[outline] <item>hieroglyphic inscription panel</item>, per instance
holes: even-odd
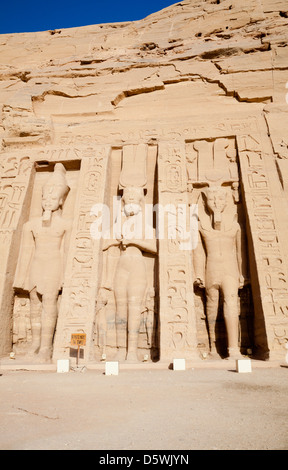
[[[158,182],[159,200],[159,209],[164,215],[164,238],[159,233],[160,307],[160,359],[172,360],[174,356],[188,359],[193,357],[197,347],[195,315],[193,297],[193,277],[191,261],[191,251],[186,243],[184,234],[187,228],[187,221],[189,212],[188,198],[186,190],[187,184],[187,179],[185,159],[185,142],[159,142],[158,170],[159,178]],[[180,213],[186,210],[186,214]]]
[[[0,256],[1,260],[0,273],[0,302],[1,306],[0,323],[0,355],[11,351],[12,339],[11,335],[12,331],[12,314],[11,307],[13,304],[13,277],[16,266],[16,257],[11,255],[20,238],[17,230],[23,221],[22,210],[27,194],[32,173],[32,164],[29,156],[10,155],[2,157],[0,164],[0,224],[1,228],[0,233]]]
[[[282,357],[284,345],[288,338],[288,275],[283,248],[280,241],[274,205],[276,201],[272,197],[267,166],[265,162],[266,155],[262,151],[260,137],[247,135],[237,139],[242,177],[249,223],[251,228],[252,239],[258,278],[259,292],[263,311],[264,331],[260,329],[258,334],[260,347],[264,347],[263,342],[263,336],[267,335],[267,347],[270,351],[270,358]]]
[[[99,250],[101,240],[94,240],[91,236],[90,229],[95,217],[90,213],[93,205],[104,202],[104,194],[107,163],[110,147],[96,146],[83,155],[81,163],[80,178],[75,213],[74,229],[72,234],[61,303],[60,308],[54,346],[54,358],[68,356],[71,334],[85,333],[87,337],[85,356],[87,360],[91,351],[93,327],[95,312],[96,293],[98,284]]]

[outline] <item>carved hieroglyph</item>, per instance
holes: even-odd
[[[69,357],[72,334],[81,333],[86,334],[86,343],[84,355],[85,362],[93,357],[93,337],[95,317],[95,309],[100,272],[99,257],[101,240],[91,238],[91,225],[94,221],[93,206],[104,200],[104,195],[108,156],[109,158],[110,147],[104,146],[96,146],[91,148],[83,149],[77,198],[74,211],[75,219],[71,236],[70,248],[68,256],[62,296],[55,338],[53,355],[55,359],[61,357]]]
[[[263,149],[260,135],[245,135],[237,139],[238,144],[242,178],[245,194],[246,208],[250,224],[257,274],[254,272],[254,280],[259,279],[255,289],[262,302],[256,306],[260,311],[256,317],[258,321],[255,340],[258,350],[265,353],[271,357],[277,358],[281,357],[283,345],[286,343],[288,334],[287,325],[288,288],[287,283],[287,263],[285,253],[285,238],[280,228],[279,211],[277,216],[277,200],[272,194],[275,190],[272,185],[277,186],[277,168],[269,163],[270,157]]]
[[[12,318],[11,305],[13,305],[13,276],[16,266],[16,260],[12,254],[19,242],[21,235],[19,228],[23,222],[23,215],[22,210],[26,209],[30,199],[29,189],[32,183],[32,167],[30,158],[26,155],[22,157],[12,155],[1,160],[1,167],[0,172],[1,176],[0,193],[0,220],[1,224],[0,235],[1,269],[0,297],[1,305],[0,336],[0,355],[6,354],[11,350],[12,338]]]
[[[159,145],[158,155],[159,195],[159,208],[165,213],[164,224],[164,236],[159,233],[159,280],[160,308],[159,312],[160,322],[160,358],[167,360],[178,357],[190,359],[196,357],[197,344],[196,329],[196,320],[193,295],[193,273],[191,253],[191,248],[185,246],[188,240],[183,235],[187,230],[189,216],[187,211],[178,224],[173,217],[173,209],[189,208],[189,201],[187,191],[186,159],[184,142],[164,142]],[[172,222],[169,214],[172,210]],[[172,230],[170,238],[168,230]]]

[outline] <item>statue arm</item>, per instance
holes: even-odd
[[[103,251],[103,273],[102,280],[100,288],[104,288],[108,290],[113,290],[113,283],[117,265],[119,257],[119,250],[118,246],[110,246],[109,248]]]
[[[194,269],[195,283],[201,287],[205,287],[205,253],[203,245],[202,238],[200,231],[198,233],[198,242],[196,247],[194,251],[193,252],[193,261]]]
[[[13,287],[16,289],[26,289],[27,282],[29,278],[29,269],[34,250],[34,239],[31,225],[28,221],[23,227],[20,249],[16,271],[14,279]]]
[[[120,243],[116,238],[114,239],[105,239],[104,237],[102,249],[104,253],[106,251],[111,247],[118,247]]]
[[[105,308],[108,303],[109,299],[109,292],[113,291],[114,278],[119,257],[119,247],[111,245],[103,251],[103,258],[102,279],[99,290],[97,295],[96,308],[96,314],[97,318],[96,321],[98,327],[105,322],[105,330],[106,328],[106,319]]]
[[[64,275],[67,262],[68,254],[69,247],[70,243],[72,228],[72,224],[69,220],[66,225],[65,230],[63,244],[63,275]]]
[[[157,248],[156,232],[154,228],[153,231],[149,231],[149,233],[153,234],[152,238],[138,239],[137,238],[133,239],[125,239],[121,240],[122,244],[127,246],[131,245],[132,247],[133,245],[137,247],[141,250],[149,253],[156,254],[158,250],[157,249]]]
[[[156,239],[146,239],[148,240],[140,239],[135,239],[131,240],[124,240],[121,242],[127,246],[132,245],[136,246],[143,251],[155,254],[157,253],[157,244]]]
[[[240,287],[244,287],[245,281],[247,282],[248,278],[248,272],[247,257],[245,248],[246,248],[245,240],[243,231],[238,223],[238,229],[236,235],[236,246],[237,258],[239,273]]]

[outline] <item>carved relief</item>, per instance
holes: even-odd
[[[161,326],[160,333],[161,358],[171,360],[175,357],[193,358],[196,353],[197,346],[196,341],[196,321],[193,297],[191,293],[193,289],[193,280],[191,258],[191,246],[186,247],[186,234],[189,221],[189,200],[186,192],[187,182],[185,151],[185,145],[181,142],[168,143],[160,141],[159,148],[158,164],[159,180],[159,204],[164,212],[164,237],[159,240],[160,291],[160,322]]]
[[[205,139],[186,143],[188,184],[190,189],[193,187],[193,183],[204,184],[208,181],[216,183],[218,181],[238,181],[238,169],[236,155],[235,139],[231,138],[216,138],[218,139],[204,140]]]
[[[119,177],[119,188],[121,195],[121,207],[114,225],[111,230],[109,239],[103,240],[103,274],[98,297],[96,323],[98,330],[98,340],[102,350],[102,357],[106,352],[104,339],[107,322],[104,307],[108,304],[109,292],[114,294],[115,306],[115,324],[117,359],[132,362],[139,361],[140,332],[144,330],[147,344],[151,349],[155,321],[154,314],[155,303],[154,299],[155,295],[154,286],[149,285],[149,279],[145,254],[155,257],[157,250],[155,233],[150,240],[145,237],[145,230],[147,230],[147,222],[145,222],[145,192],[147,188],[147,159],[148,145],[129,145],[122,148],[122,165]]]
[[[177,225],[173,222],[174,213],[167,211],[165,217],[165,232],[174,235],[159,241],[160,287],[160,347],[162,358],[179,354],[188,355],[198,349],[205,351],[210,344],[221,343],[217,353],[224,355],[229,342],[229,333],[225,315],[219,316],[219,312],[224,312],[226,302],[222,287],[218,291],[217,321],[209,320],[209,294],[205,288],[202,292],[195,286],[195,297],[191,298],[194,275],[193,268],[195,257],[182,249],[189,218],[183,208],[201,201],[203,211],[199,216],[199,223],[208,223],[203,214],[212,220],[210,230],[222,232],[220,215],[209,211],[204,189],[219,186],[226,189],[230,205],[223,210],[224,220],[230,210],[244,235],[242,183],[246,192],[245,197],[249,219],[253,226],[252,234],[255,252],[263,309],[263,326],[261,322],[261,314],[257,314],[253,325],[253,299],[250,294],[250,287],[246,285],[237,292],[238,346],[244,352],[256,345],[256,349],[266,349],[263,331],[268,335],[267,343],[272,350],[281,350],[288,336],[286,327],[288,298],[286,265],[273,207],[274,201],[269,186],[265,160],[256,137],[237,137],[244,181],[240,182],[235,141],[232,137],[182,142],[160,142],[158,165],[159,202],[164,207],[173,204],[177,209],[176,213]],[[73,235],[68,264],[69,274],[60,297],[58,326],[55,338],[55,354],[59,356],[61,350],[68,351],[71,334],[80,331],[89,331],[92,342],[95,301],[98,300],[95,330],[97,342],[103,357],[116,348],[116,326],[117,309],[116,292],[109,292],[101,309],[102,295],[97,298],[98,268],[100,244],[91,239],[90,226],[96,218],[90,210],[93,205],[104,199],[104,184],[106,176],[107,148],[97,146],[97,150],[85,148],[79,151],[83,157],[81,173],[81,181],[76,205]],[[12,154],[1,161],[0,210],[1,240],[9,245],[13,231],[17,225],[27,190],[27,179],[31,171],[31,160],[23,152],[21,157]],[[138,348],[136,354],[140,359],[143,351],[150,352],[157,342],[158,314],[157,300],[158,292],[149,278],[142,298],[140,320],[136,329],[138,333]],[[27,314],[30,298],[25,302],[15,295],[13,348],[23,352],[25,343],[30,342],[32,337]],[[128,185],[124,178],[125,172],[132,179],[131,164],[133,153],[128,154],[133,146],[124,146],[127,164],[119,174],[121,191]],[[200,228],[202,246],[206,249],[210,241]],[[138,167],[143,156],[146,145],[138,146]],[[215,325],[216,336],[211,335],[213,321]],[[119,252],[122,240],[117,240]],[[145,182],[136,183],[145,188]],[[208,329],[204,326],[208,319]],[[125,196],[122,200],[124,210]],[[128,191],[124,191],[128,200]]]
[[[30,302],[28,297],[24,295],[19,295],[15,297],[13,313],[13,339],[12,341],[13,345],[13,349],[16,353],[25,354],[27,347],[27,343],[30,343],[32,340],[31,321],[30,312]]]
[[[270,355],[277,355],[288,338],[284,318],[287,310],[288,300],[287,268],[275,216],[274,203],[271,192],[268,173],[259,138],[254,136],[246,135],[238,139],[240,162],[243,178],[248,215],[252,233],[259,286],[259,294],[262,300],[262,309],[256,319],[259,331],[256,341],[259,354],[267,358],[270,350]],[[267,338],[262,334],[266,331]]]
[[[210,356],[215,357],[222,356],[241,357],[240,349],[247,338],[243,339],[239,325],[241,289],[248,283],[248,273],[247,252],[245,248],[245,228],[242,223],[243,215],[240,200],[238,166],[235,139],[231,138],[218,138],[220,139],[204,140],[186,143],[188,156],[187,160],[188,188],[192,192],[191,201],[198,204],[199,234],[197,246],[192,255],[194,267],[195,285],[195,295],[197,299],[198,325],[205,311],[207,320]],[[205,299],[199,292],[200,287],[205,293]],[[225,321],[221,328],[221,320]]]
[[[80,148],[88,142],[92,145],[100,145],[104,142],[111,142],[111,137],[113,134],[113,142],[121,147],[125,143],[146,143],[152,139],[156,141],[181,141],[181,139],[191,139],[204,138],[208,135],[236,135],[246,133],[253,133],[257,132],[257,121],[253,118],[242,120],[224,116],[220,122],[211,120],[204,124],[200,123],[192,125],[186,122],[174,123],[173,127],[165,122],[161,121],[157,124],[144,123],[138,122],[136,128],[128,127],[120,121],[112,124],[106,121],[102,126],[100,122],[98,130],[87,130],[87,126],[82,124],[77,133],[68,130],[55,134],[55,142],[58,148],[63,150],[63,159],[66,151],[76,146]],[[47,153],[48,158],[49,149],[43,151]]]
[[[37,354],[37,359],[48,361],[52,355],[52,346],[58,312],[57,300],[63,284],[63,274],[65,269],[67,249],[71,227],[69,222],[62,218],[61,210],[69,190],[66,180],[66,170],[62,164],[56,163],[54,173],[49,177],[42,190],[42,204],[43,212],[42,217],[33,219],[24,224],[21,244],[14,284],[15,289],[29,292],[30,306],[30,316],[32,336],[32,340],[27,353],[33,356]]]
[[[197,2],[183,2],[136,24],[98,25],[66,32],[61,30],[22,36],[6,35],[2,38],[0,132],[0,355],[8,355],[13,342],[14,350],[23,355],[29,345],[46,360],[50,360],[53,336],[53,360],[68,358],[72,333],[86,333],[87,339],[83,356],[85,361],[118,357],[132,361],[150,358],[169,362],[176,357],[192,359],[209,351],[219,357],[237,357],[251,349],[265,358],[274,352],[281,357],[283,346],[288,339],[288,233],[288,162],[287,113],[288,93],[285,100],[286,40],[283,26],[288,16],[283,1],[251,2],[251,9],[244,7],[242,13],[225,1]],[[39,195],[41,179],[57,162],[65,165],[69,194],[56,224],[54,214],[60,206],[60,195],[55,209],[42,211]],[[93,238],[91,228],[96,220],[101,231],[101,224],[92,207],[104,203],[112,210],[114,195],[121,199],[120,212],[108,222],[114,230],[110,238]],[[154,210],[149,239],[144,232],[148,225],[144,209],[147,203],[158,204]],[[142,221],[142,232],[131,238],[139,214]],[[69,173],[75,161],[77,177],[73,187]],[[196,248],[193,220],[198,222]],[[72,225],[64,223],[66,216],[73,216]],[[20,236],[23,232],[23,246],[19,254]],[[61,256],[65,244],[66,260]]]
[[[2,277],[2,281],[0,285],[0,300],[1,304],[0,327],[0,354],[11,351],[12,340],[11,333],[13,326],[11,322],[12,315],[11,308],[13,304],[13,274],[15,269],[15,265],[11,259],[10,251],[16,247],[18,236],[17,229],[21,221],[21,212],[26,200],[29,187],[32,165],[29,156],[12,156],[1,156],[0,173],[1,178],[0,185],[0,222],[1,226],[0,235],[0,245],[1,265],[0,270]]]
[[[1,178],[13,178],[22,175],[26,175],[31,167],[31,161],[29,156],[25,156],[19,157],[12,155],[12,156],[1,159],[0,166],[0,172]]]
[[[78,184],[77,196],[74,209],[74,221],[66,272],[56,332],[53,357],[69,357],[71,335],[75,333],[83,333],[87,335],[86,345],[84,349],[84,360],[93,356],[93,331],[95,318],[96,287],[98,283],[98,271],[100,248],[100,240],[92,240],[90,230],[95,218],[91,210],[95,204],[103,201],[106,178],[106,172],[109,147],[100,146],[93,148],[83,148],[82,153],[81,169]]]
[[[223,294],[223,313],[227,331],[228,349],[228,357],[241,357],[239,345],[239,319],[238,290],[244,286],[244,277],[242,269],[242,261],[241,228],[235,217],[236,213],[227,210],[229,194],[227,188],[220,186],[212,186],[202,192],[206,214],[199,215],[199,245],[194,252],[194,260],[196,284],[205,288],[206,298],[206,310],[209,332],[211,356],[217,354],[216,343],[216,322],[219,305],[219,293]],[[201,257],[205,252],[205,260]]]

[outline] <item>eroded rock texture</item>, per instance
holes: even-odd
[[[229,188],[230,213],[236,215],[246,238],[246,248],[241,257],[248,266],[244,285],[239,292],[240,335],[239,344],[242,353],[252,350],[257,356],[282,358],[288,335],[288,185],[288,84],[288,48],[287,43],[288,9],[286,0],[205,0],[185,0],[137,22],[95,25],[69,29],[22,34],[8,34],[0,36],[0,89],[1,111],[0,132],[1,208],[0,217],[1,283],[0,354],[5,355],[14,347],[18,354],[24,353],[31,339],[28,292],[13,290],[13,281],[19,254],[23,223],[41,214],[41,187],[57,161],[64,165],[71,190],[63,209],[64,216],[74,221],[64,283],[60,294],[58,322],[54,340],[54,359],[69,355],[71,334],[84,332],[87,336],[83,360],[99,359],[103,345],[98,335],[105,330],[105,354],[112,356],[117,344],[115,337],[115,307],[112,290],[100,327],[95,306],[103,276],[103,253],[101,240],[91,240],[90,227],[96,217],[89,211],[94,204],[105,203],[112,207],[112,197],[118,194],[121,164],[126,146],[146,145],[147,167],[146,202],[163,205],[174,203],[189,205],[199,203],[204,187],[221,184]],[[181,251],[178,241],[159,240],[157,255],[147,257],[147,271],[153,299],[140,329],[139,358],[171,360],[175,357],[205,357],[209,352],[209,333],[207,329],[205,288],[200,289],[195,280],[193,249]],[[223,311],[219,306],[217,342],[219,357],[226,357],[227,341]]]

